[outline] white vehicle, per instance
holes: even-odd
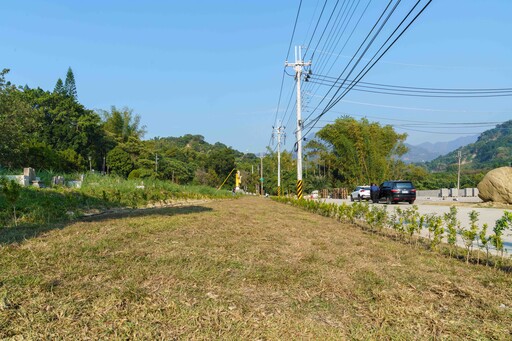
[[[357,201],[365,200],[369,200],[371,199],[370,186],[358,186],[350,195],[351,202],[352,201],[359,200]]]
[[[312,191],[310,198],[313,199],[318,199],[319,195],[319,194],[318,190],[313,190],[315,191]]]

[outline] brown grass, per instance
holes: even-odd
[[[162,208],[99,217],[54,230],[19,244],[3,245],[0,250],[0,338],[15,337],[29,339],[267,339],[387,339],[400,340],[423,339],[487,339],[506,340],[512,338],[512,275],[489,268],[465,264],[364,232],[357,228],[262,198],[247,197],[238,200],[216,201],[190,207]]]

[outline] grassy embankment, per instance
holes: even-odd
[[[86,176],[80,188],[72,188],[60,186],[50,188],[51,173],[41,173],[41,179],[48,188],[23,187],[19,188],[19,194],[14,202],[9,202],[8,197],[2,188],[0,192],[0,243],[16,241],[26,237],[30,237],[48,229],[55,228],[55,224],[68,222],[86,215],[96,214],[120,209],[162,206],[169,206],[179,202],[194,200],[221,198],[232,198],[232,193],[225,190],[218,191],[214,188],[203,186],[181,186],[168,181],[148,180],[127,180],[115,177],[90,174]],[[9,227],[16,226],[15,230]]]
[[[87,338],[114,339],[386,339],[400,340],[423,339],[510,339],[512,335],[512,275],[488,267],[474,266],[393,241],[377,234],[367,233],[354,226],[261,198],[247,197],[239,200],[215,201],[187,207],[157,208],[88,218],[23,242],[3,245],[0,250],[0,338],[19,335],[28,339],[83,339]]]

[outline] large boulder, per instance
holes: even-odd
[[[501,167],[488,172],[478,185],[479,197],[485,202],[491,201],[501,203],[512,204],[512,167]]]

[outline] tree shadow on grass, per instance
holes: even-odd
[[[76,220],[79,221],[91,222],[94,221],[100,221],[112,219],[118,219],[149,216],[167,216],[182,215],[206,212],[207,211],[212,211],[212,209],[204,206],[180,204],[178,206],[143,208],[135,208],[137,209],[127,208],[115,209],[109,210],[95,214],[84,216]]]
[[[156,208],[132,209],[113,209],[91,215],[84,216],[70,221],[59,223],[54,223],[46,225],[37,225],[0,228],[0,245],[10,245],[20,243],[28,239],[35,238],[42,234],[52,230],[61,229],[78,222],[95,222],[116,219],[121,219],[138,217],[161,216],[169,216],[194,214],[212,211],[213,209],[204,206],[192,205],[188,206],[185,204],[182,206],[162,207]]]

